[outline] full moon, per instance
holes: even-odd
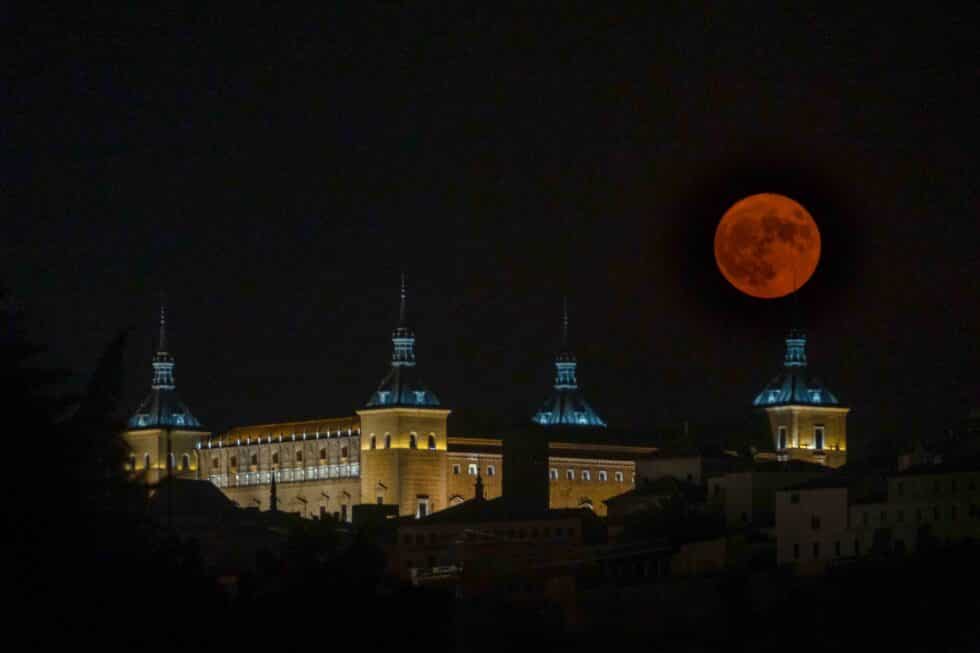
[[[722,274],[737,290],[754,297],[769,299],[783,297],[799,289],[813,274],[820,258],[821,246],[820,234],[812,217],[804,207],[789,197],[771,193],[763,193],[749,196],[737,202],[725,212],[716,230],[714,242],[715,259]]]

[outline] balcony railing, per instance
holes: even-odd
[[[273,471],[243,471],[209,475],[208,479],[218,487],[233,487],[263,485],[271,484],[273,473],[277,483],[287,483],[320,480],[355,478],[359,477],[359,463],[355,463],[324,465],[304,467],[278,469]]]

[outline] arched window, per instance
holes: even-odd
[[[495,466],[493,465],[488,465],[487,468],[487,477],[491,477],[495,475]]]
[[[414,449],[418,448],[417,447],[417,438],[415,433],[411,433],[410,435],[409,442],[409,448]]]
[[[385,449],[390,449],[391,447],[391,437],[390,433],[385,435]]]
[[[614,477],[617,482],[623,482],[624,480],[624,475],[622,471],[617,471],[614,473]]]
[[[327,449],[325,448],[321,448],[320,451],[320,458],[321,462],[323,462],[327,460]]]
[[[593,504],[590,498],[586,497],[582,497],[579,501],[579,508],[586,508],[590,510],[594,510]]]
[[[590,470],[583,470],[582,473],[582,480],[585,481],[590,481],[591,479],[591,474]]]
[[[229,467],[232,468],[237,468],[237,457],[235,456],[231,456],[229,460]]]
[[[254,451],[251,455],[250,464],[254,466],[258,466],[258,453]]]
[[[566,472],[566,476],[568,480],[574,480],[575,478],[575,473],[573,469],[568,469]]]
[[[169,465],[168,470],[172,471],[172,470],[176,469],[176,460],[175,455],[172,451],[168,457],[168,463]]]
[[[598,480],[602,482],[604,482],[608,480],[608,476],[607,471],[601,469],[598,473]]]
[[[212,470],[219,469],[220,467],[220,462],[219,458],[215,457],[212,461]]]
[[[348,447],[344,445],[341,449],[340,454],[341,458],[347,458],[348,456]]]
[[[431,450],[435,450],[436,448],[436,443],[435,436],[431,433],[428,437],[428,449]]]
[[[303,460],[303,453],[301,449],[295,452],[295,456],[296,462],[302,462]]]
[[[190,470],[190,458],[189,454],[184,453],[182,457],[181,466],[181,470],[186,472]]]
[[[550,479],[553,480],[558,480],[559,476],[559,471],[555,468],[551,468],[549,472]]]
[[[476,476],[478,473],[478,469],[477,464],[473,463],[472,463],[468,465],[468,474],[472,476]]]
[[[151,467],[151,457],[149,453],[145,453],[144,456],[144,469],[148,471]]]
[[[375,451],[376,447],[376,437],[373,435],[371,435],[370,440],[370,449]]]
[[[278,465],[279,463],[279,455],[278,451],[272,453],[272,464],[274,465]]]

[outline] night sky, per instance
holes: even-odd
[[[3,157],[1,280],[24,310],[31,337],[51,349],[45,361],[69,368],[82,381],[118,328],[131,327],[126,403],[133,408],[148,389],[160,291],[166,292],[179,392],[209,427],[350,414],[364,403],[388,368],[401,269],[406,272],[420,370],[431,388],[460,416],[450,427],[462,435],[486,417],[513,423],[530,416],[549,393],[563,294],[568,294],[573,343],[586,396],[611,425],[644,428],[667,424],[737,420],[781,364],[785,331],[796,325],[808,330],[811,368],[851,407],[851,445],[945,428],[980,403],[977,222],[975,21],[955,4],[929,13],[900,13],[899,8],[751,10],[720,3],[643,13],[586,3],[506,13],[398,2],[356,4],[319,13],[194,9],[9,13]],[[759,192],[786,193],[809,208],[823,235],[823,260],[797,298],[766,301],[742,296],[721,277],[713,260],[712,237],[723,211],[744,195]]]

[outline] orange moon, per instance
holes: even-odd
[[[813,218],[803,206],[789,197],[771,193],[763,193],[749,196],[737,202],[725,212],[716,230],[714,244],[716,262],[723,276],[738,290],[753,297],[771,299],[785,296],[799,289],[813,274],[820,259],[821,247],[820,233]]]

